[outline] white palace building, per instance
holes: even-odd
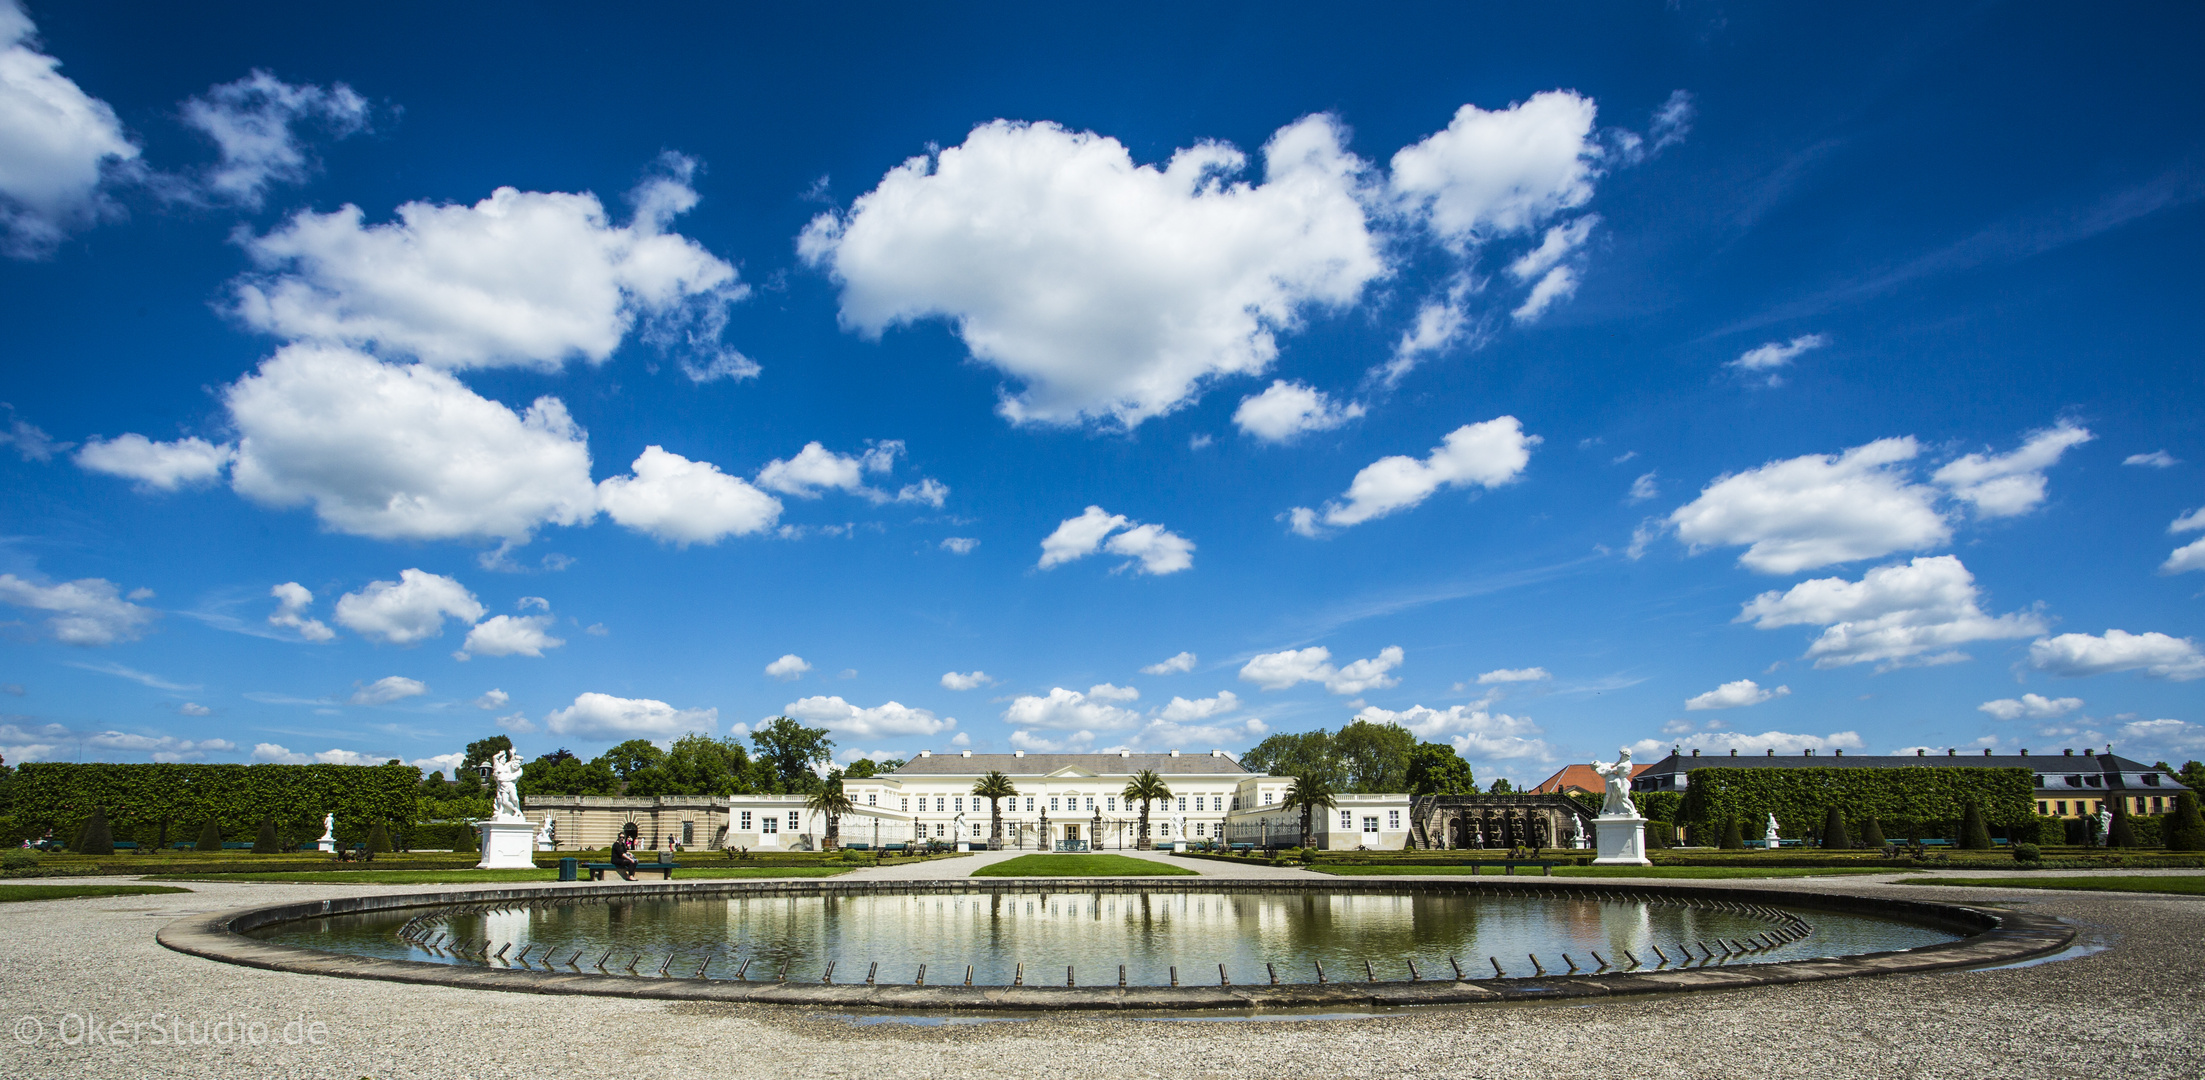
[[[854,809],[838,822],[839,841],[846,846],[931,841],[984,848],[990,837],[990,807],[971,791],[980,777],[994,770],[1007,775],[1019,794],[1002,800],[1003,842],[1010,849],[1073,851],[1135,848],[1141,807],[1121,796],[1133,776],[1145,770],[1159,774],[1173,794],[1150,806],[1150,839],[1159,846],[1185,841],[1279,842],[1299,834],[1299,815],[1278,808],[1293,779],[1249,772],[1223,750],[1201,755],[1120,752],[1080,754],[935,754],[924,751],[893,772],[843,782]],[[538,826],[549,816],[559,848],[603,848],[628,822],[636,823],[643,845],[814,851],[824,844],[824,820],[798,795],[623,797],[549,795],[527,797],[524,810]],[[1339,795],[1337,808],[1313,816],[1313,843],[1332,850],[1399,849],[1408,845],[1410,798],[1405,794]]]

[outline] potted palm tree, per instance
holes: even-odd
[[[1320,809],[1330,809],[1337,806],[1336,794],[1329,779],[1321,774],[1312,773],[1296,777],[1280,803],[1283,809],[1300,811],[1300,843],[1306,849],[1312,846],[1314,812]]]
[[[834,777],[807,796],[805,804],[808,811],[822,815],[825,820],[825,831],[824,850],[833,850],[839,845],[839,818],[854,809],[854,804],[845,792],[840,777]]]
[[[1150,837],[1150,806],[1153,801],[1171,798],[1173,794],[1164,779],[1152,770],[1143,770],[1133,776],[1120,795],[1130,802],[1138,801],[1140,805],[1137,846],[1141,850],[1150,850],[1153,846]]]
[[[988,850],[1002,850],[1003,844],[1000,799],[1019,795],[1011,779],[1000,771],[991,770],[979,778],[971,790],[972,795],[987,799],[990,804],[991,828]]]

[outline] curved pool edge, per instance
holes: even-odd
[[[510,992],[906,1011],[1338,1009],[1589,998],[1738,988],[1990,966],[2050,955],[2073,943],[2075,929],[2048,916],[1946,903],[1852,894],[1669,885],[1646,887],[1596,881],[1472,882],[1417,880],[1346,883],[1198,879],[1201,892],[1313,891],[1385,894],[1500,892],[1585,893],[1619,897],[1683,893],[1718,900],[1874,915],[1930,924],[1968,935],[1959,940],[1902,951],[1722,967],[1486,979],[1193,986],[934,986],[753,982],[479,968],[344,954],[266,942],[246,935],[256,928],[297,919],[563,896],[572,889],[521,888],[359,896],[235,909],[183,918],[159,928],[156,940],[171,951],[273,971]],[[1063,878],[923,882],[701,881],[590,887],[591,898],[675,899],[749,895],[836,895],[892,893],[1038,893],[1194,890],[1196,881]]]

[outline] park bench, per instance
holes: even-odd
[[[639,861],[633,869],[633,873],[659,873],[663,880],[671,880],[673,871],[679,868],[679,864],[671,862],[649,862]],[[617,874],[620,868],[609,862],[590,862],[582,865],[588,872],[591,881],[603,881],[607,873]]]
[[[1551,876],[1553,868],[1560,863],[1550,860],[1488,860],[1458,864],[1468,866],[1472,876],[1477,876],[1483,867],[1505,867],[1507,875],[1513,876],[1517,867],[1541,867],[1545,876]]]
[[[858,851],[862,852],[871,850],[869,843],[859,842],[857,843],[852,843],[841,845],[847,850]]]
[[[910,849],[908,843],[898,843],[889,843],[883,845],[883,851],[888,854],[905,853]]]

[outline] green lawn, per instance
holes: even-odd
[[[1827,876],[1887,873],[1892,871],[1863,868],[1829,868],[1657,867],[1556,867],[1553,877],[1712,879],[1737,879]],[[1362,865],[1326,865],[1321,863],[1308,868],[1318,872],[1344,876],[1373,875],[1471,875],[1473,868],[1468,866]],[[1479,876],[1504,876],[1505,868],[1480,868]],[[1518,868],[1516,876],[1543,876],[1540,868]]]
[[[2056,889],[2065,890],[2145,892],[2205,896],[2205,875],[2179,876],[2105,875],[2081,876],[2046,876],[2033,875],[2021,877],[1960,878],[1928,877],[1908,877],[1900,879],[1901,884],[1996,888]]]
[[[220,882],[299,882],[353,884],[462,884],[508,882],[556,882],[557,868],[513,869],[482,870],[467,869],[415,871],[318,871],[275,873],[233,873],[213,875],[150,875],[153,880]],[[849,867],[751,867],[716,865],[676,870],[676,880],[768,878],[812,878],[833,876],[848,872]],[[657,874],[639,874],[637,881],[659,881]]]
[[[169,886],[139,885],[54,885],[0,884],[0,903],[90,897],[120,896],[190,892],[191,890]]]
[[[1034,854],[1019,857],[977,869],[969,876],[978,877],[1107,877],[1196,875],[1195,871],[1146,859],[1106,854]]]

